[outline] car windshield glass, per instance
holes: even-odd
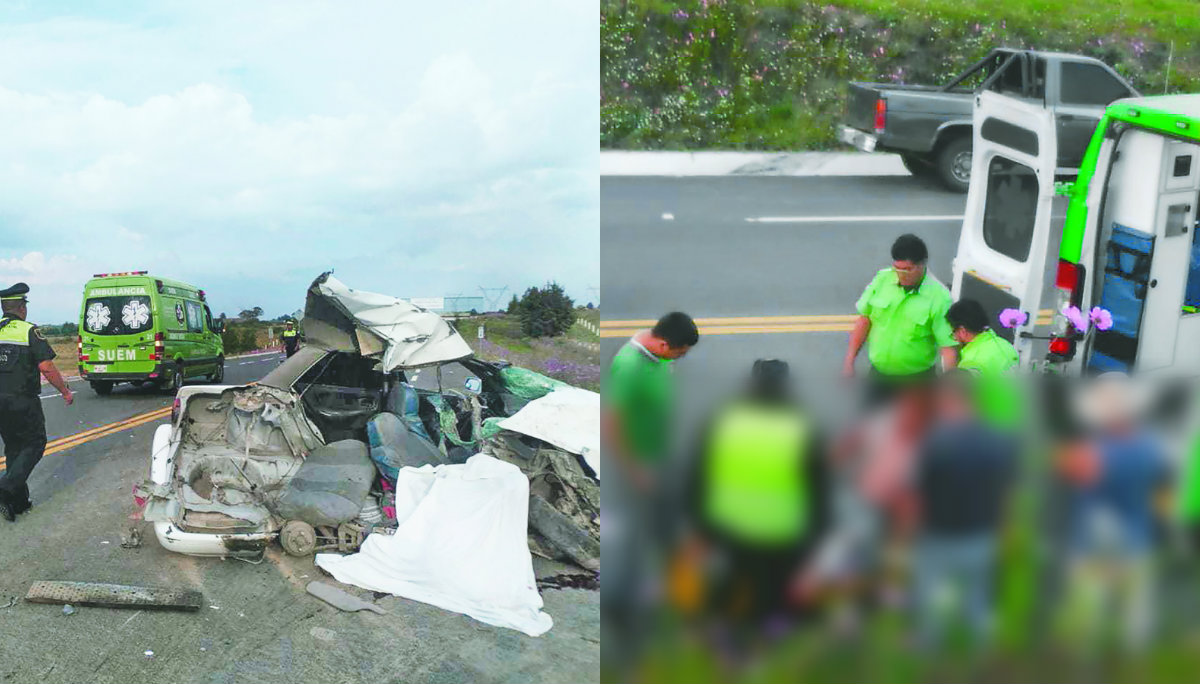
[[[91,298],[87,300],[85,305],[83,326],[85,331],[97,335],[124,335],[145,333],[153,328],[153,317],[149,296],[111,296]]]

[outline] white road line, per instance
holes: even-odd
[[[844,222],[893,222],[916,221],[960,221],[965,217],[961,215],[929,215],[927,216],[792,216],[770,217],[747,217],[744,221],[754,223],[821,223]]]

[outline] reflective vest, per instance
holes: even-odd
[[[707,451],[704,512],[711,526],[741,541],[762,544],[784,544],[798,540],[807,529],[809,493],[804,459],[808,457],[809,425],[794,408],[743,404],[736,404],[728,409],[717,419]]]
[[[33,324],[14,318],[2,318],[0,322],[0,394],[12,395],[23,394],[37,394],[40,387],[32,360],[32,356],[29,346],[29,337]]]
[[[286,330],[281,334],[285,338],[289,338],[297,336],[297,331],[293,330]]]

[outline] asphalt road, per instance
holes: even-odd
[[[166,421],[172,397],[148,388],[119,387],[108,397],[99,397],[83,382],[75,381],[76,403],[68,408],[50,387],[42,393],[52,447],[29,481],[35,508],[12,523],[0,523],[0,683],[169,681],[184,682],[456,682],[597,681],[599,677],[599,593],[580,589],[543,589],[544,609],[556,620],[552,631],[536,639],[416,602],[343,587],[384,608],[388,614],[343,613],[304,593],[306,583],[318,579],[337,584],[313,565],[311,558],[291,558],[275,547],[260,564],[188,557],[162,550],[148,528],[141,548],[120,547],[133,507],[131,487],[147,477],[153,431]],[[31,604],[20,600],[36,580],[62,580],[197,589],[205,596],[204,607],[197,613],[80,608],[68,617],[60,606]],[[227,360],[224,382],[237,385],[259,379],[279,363],[279,354]],[[534,559],[538,577],[562,573],[563,567]],[[443,381],[463,382],[450,371]],[[427,372],[419,385],[436,380]]]
[[[838,379],[856,301],[873,274],[890,264],[890,245],[900,233],[911,232],[923,238],[930,251],[930,271],[949,286],[966,196],[947,192],[932,182],[906,177],[796,177],[724,176],[720,177],[603,177],[601,182],[602,222],[601,264],[604,295],[603,356],[610,359],[631,332],[670,310],[682,310],[697,318],[715,319],[714,328],[676,369],[680,391],[681,436],[686,436],[696,420],[741,384],[755,358],[783,358],[791,363],[798,390],[816,413],[834,424],[846,416],[855,399]],[[865,351],[859,358],[859,372],[867,371]],[[1060,218],[1065,207],[1059,204],[1054,214]]]

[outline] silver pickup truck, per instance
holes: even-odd
[[[916,175],[936,174],[949,190],[966,191],[970,180],[974,92],[988,90],[1038,103],[1054,111],[1058,140],[1058,175],[1073,175],[1106,106],[1117,99],[1139,96],[1138,92],[1109,66],[1095,59],[1070,54],[999,48],[943,86],[900,85],[856,82],[850,84],[846,121],[838,130],[838,139],[863,151],[885,151],[899,153],[909,171]]]

